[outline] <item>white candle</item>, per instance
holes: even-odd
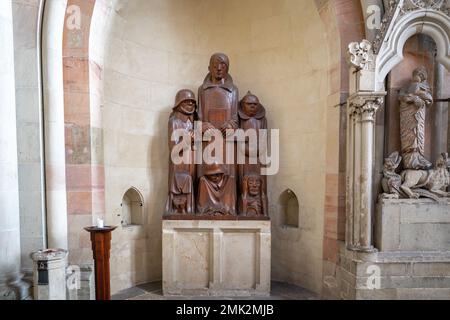
[[[97,221],[97,227],[100,228],[104,228],[104,221],[102,219],[98,218]]]

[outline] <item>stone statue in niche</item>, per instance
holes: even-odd
[[[178,92],[175,99],[175,105],[172,113],[169,118],[168,128],[169,144],[169,151],[172,152],[176,146],[185,143],[187,148],[180,148],[180,158],[184,157],[187,161],[177,164],[174,163],[171,156],[169,167],[169,194],[166,206],[166,214],[194,214],[195,210],[194,195],[195,166],[194,161],[194,154],[192,149],[194,136],[194,124],[196,109],[196,102],[194,93],[186,88]],[[173,135],[176,130],[186,133],[184,137]],[[190,138],[187,144],[185,138]]]
[[[257,148],[265,147],[266,143],[259,143],[259,130],[263,129],[267,129],[267,122],[265,109],[260,102],[258,98],[249,91],[240,102],[238,111],[239,119],[239,127],[245,131],[252,130],[257,134],[258,144],[252,145],[245,141],[245,145],[243,149],[245,157],[245,164],[239,164],[238,168],[239,174],[239,183],[241,196],[240,207],[242,215],[249,216],[265,216],[269,213],[267,212],[266,183],[266,176],[261,176],[261,171],[262,165],[259,156],[260,152],[266,152]],[[254,194],[258,189],[259,195]],[[257,206],[258,210],[254,210]]]
[[[234,177],[230,176],[224,165],[215,163],[210,165],[204,165],[203,171],[204,175],[199,179],[198,195],[197,206],[198,214],[202,215],[223,216],[232,216],[236,215],[236,200],[235,191],[236,183]]]
[[[441,198],[446,198],[450,197],[450,193],[446,191],[450,183],[450,175],[449,170],[450,164],[447,153],[442,153],[436,162],[434,167],[424,156],[425,150],[425,124],[426,108],[430,106],[433,102],[433,98],[431,89],[427,81],[428,76],[425,67],[419,67],[413,71],[413,78],[410,84],[403,89],[400,94],[400,129],[402,153],[395,152],[385,159],[384,170],[383,169],[384,177],[382,181],[382,186],[385,193],[380,196],[383,198],[408,198],[417,199],[421,197],[433,199],[437,201]],[[402,172],[399,174],[395,172],[402,162]]]
[[[433,102],[433,98],[431,90],[427,80],[428,76],[425,67],[420,67],[413,71],[413,78],[410,84],[401,90],[399,99],[400,101],[400,124],[401,144],[404,169],[425,170],[432,168],[431,162],[426,159],[424,155],[425,151],[425,126],[426,108],[430,106]]]
[[[211,56],[209,66],[209,72],[204,80],[203,84],[199,87],[198,94],[198,118],[202,123],[202,132],[206,133],[211,129],[216,129],[221,131],[224,138],[228,130],[232,131],[238,128],[238,117],[237,113],[239,97],[238,88],[233,84],[233,80],[229,73],[230,66],[229,59],[224,53],[216,53]],[[223,167],[228,175],[235,178],[235,165],[228,164]],[[226,143],[224,143],[223,150],[223,155],[222,164],[226,163]],[[204,175],[203,166],[199,166],[198,171],[198,176],[201,177]],[[204,142],[204,147],[208,146],[208,142]],[[233,191],[236,192],[236,187]]]

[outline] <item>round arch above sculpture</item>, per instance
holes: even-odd
[[[350,75],[350,94],[361,92],[378,92],[381,96],[385,95],[385,80],[390,71],[403,60],[403,49],[407,40],[417,34],[424,34],[429,36],[435,41],[437,48],[436,60],[450,70],[450,5],[448,0],[440,0],[424,3],[413,0],[401,0],[393,2],[383,18],[381,29],[373,42],[363,40],[359,43],[355,42],[349,44],[349,62],[351,66]]]
[[[399,17],[385,37],[385,41],[381,45],[376,59],[375,72],[375,90],[384,90],[384,81],[390,71],[399,63],[403,60],[403,49],[406,42],[409,38],[417,34],[425,34],[431,37],[435,41],[437,48],[437,54],[436,59],[450,71],[450,17],[445,13],[441,11],[423,9],[404,14],[405,15]]]

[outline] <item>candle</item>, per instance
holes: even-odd
[[[97,227],[100,228],[104,228],[104,221],[102,219],[98,218],[97,221]]]

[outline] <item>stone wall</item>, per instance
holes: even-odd
[[[0,1],[0,45],[2,49],[0,53],[0,106],[2,123],[0,127],[0,231],[0,288],[1,296],[7,299],[9,294],[4,292],[4,281],[9,277],[18,272],[20,268],[20,230],[17,153],[16,116],[14,62],[13,31],[12,10],[11,1]]]
[[[43,215],[42,164],[41,124],[40,94],[38,68],[37,33],[39,10],[39,0],[24,1],[12,0],[14,32],[15,75],[17,127],[18,169],[20,208],[22,267],[31,272],[32,262],[29,256],[30,253],[44,248],[46,240],[45,239]]]
[[[265,1],[254,4],[240,1],[235,3],[236,9],[229,13],[230,21],[246,21],[246,13],[253,11],[252,18],[245,23],[235,24],[235,33],[240,35],[235,44],[228,43],[231,61],[235,61],[233,74],[243,95],[249,90],[258,96],[267,110],[269,128],[280,129],[280,169],[277,175],[268,177],[269,210],[273,221],[272,232],[272,279],[297,284],[316,292],[321,291],[322,265],[323,211],[324,205],[326,154],[326,131],[329,76],[328,42],[325,36],[325,29],[313,1],[304,1],[300,4],[296,1]],[[299,204],[299,228],[284,226],[281,196],[286,189],[292,190],[297,197]],[[240,5],[248,8],[239,9]]]
[[[182,87],[196,91],[206,75],[210,54],[221,50],[229,55],[231,62],[230,72],[243,95],[249,90],[258,95],[268,112],[269,127],[280,129],[281,166],[279,174],[268,180],[270,211],[273,221],[273,279],[295,283],[317,292],[321,290],[324,192],[325,188],[325,151],[322,147],[326,142],[326,112],[328,89],[328,61],[325,31],[313,1],[221,1],[116,1],[112,13],[108,40],[105,47],[103,127],[104,131],[105,199],[108,224],[120,224],[121,198],[128,188],[134,186],[145,196],[145,225],[117,230],[114,235],[111,259],[113,292],[140,282],[159,279],[161,275],[161,218],[166,197],[168,152],[167,143],[167,123],[176,91]],[[300,228],[287,228],[280,224],[279,195],[288,188],[296,193],[300,204]]]
[[[348,43],[364,38],[365,25],[363,15],[367,6],[378,1],[335,0],[321,1],[316,1],[320,17],[325,26],[328,47],[329,81],[327,101],[326,156],[326,181],[325,185],[323,251],[323,284],[322,297],[338,297],[338,283],[336,278],[339,265],[339,245],[345,240],[345,226],[346,214],[345,210],[346,140],[346,118],[347,114],[346,105],[349,89],[349,78],[348,65],[346,59]]]
[[[92,249],[89,234],[82,229],[91,225],[104,216],[104,199],[103,168],[102,157],[97,156],[102,153],[102,140],[95,110],[90,104],[90,74],[96,74],[96,68],[92,67],[89,55],[89,43],[90,25],[95,1],[68,0],[67,4],[63,34],[63,62],[64,108],[65,158],[67,206],[68,241],[71,263],[80,264],[87,264],[92,263]],[[77,14],[79,8],[80,26],[70,26],[72,22],[71,17]]]

